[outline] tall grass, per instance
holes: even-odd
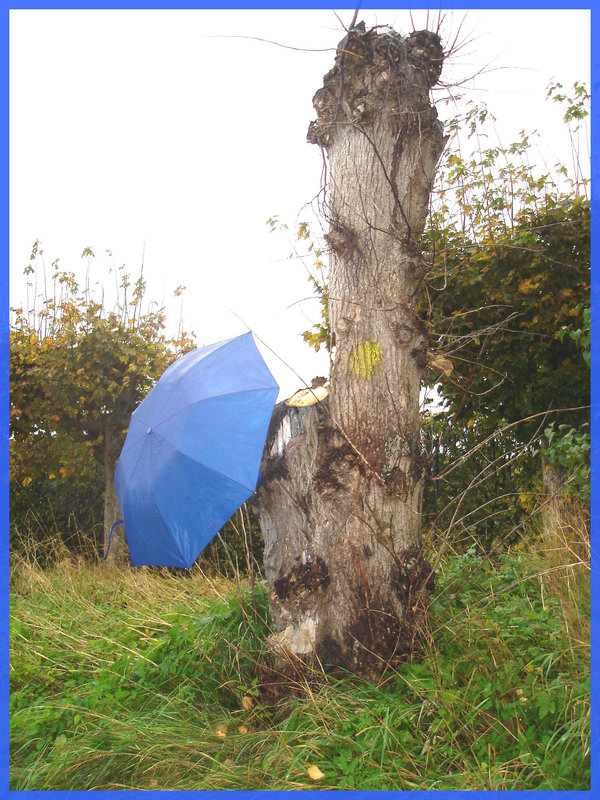
[[[569,639],[573,646],[587,650],[590,638],[590,619],[589,615],[590,589],[591,541],[589,514],[576,502],[565,501],[553,504],[552,513],[545,515],[542,533],[538,538],[537,551],[540,563],[541,577],[541,591],[559,600],[565,627]]]
[[[267,589],[259,583],[252,592],[246,584],[204,574],[198,567],[186,574],[148,568],[111,570],[63,555],[53,567],[43,569],[31,559],[14,559],[11,582],[11,789],[16,790],[166,789],[171,790],[359,789],[364,790],[457,789],[584,790],[589,785],[589,539],[574,515],[556,525],[556,539],[537,537],[534,545],[478,562],[474,551],[446,558],[438,569],[438,589],[430,612],[431,636],[428,648],[374,685],[353,679],[326,679],[320,689],[266,706],[258,698],[258,665],[265,659],[264,642],[269,629]]]

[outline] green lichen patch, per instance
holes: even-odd
[[[371,380],[375,371],[380,363],[382,358],[380,344],[374,340],[367,340],[356,347],[352,352],[350,358],[350,370],[357,376],[367,380]]]

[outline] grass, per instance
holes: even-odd
[[[253,592],[224,578],[209,578],[196,568],[187,576],[146,569],[116,571],[66,557],[46,570],[23,559],[13,565],[11,600],[11,790],[262,790],[266,789],[453,790],[589,790],[589,565],[584,536],[578,543],[574,525],[558,526],[554,541],[547,536],[543,545],[481,561],[473,551],[447,558],[438,571],[438,588],[431,610],[433,641],[428,651],[387,674],[377,686],[351,679],[326,681],[319,691],[280,700],[276,706],[263,707],[256,696],[257,665],[263,659],[268,601],[264,585]],[[309,767],[318,767],[323,778],[310,779]]]

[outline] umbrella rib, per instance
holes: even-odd
[[[190,407],[206,401],[220,397],[230,397],[236,395],[248,394],[252,392],[270,390],[274,391],[276,387],[273,386],[269,387],[264,387],[239,391],[235,391],[211,395],[192,402],[160,420],[157,424],[161,425],[175,417],[182,412],[187,411]],[[136,415],[136,419],[142,424],[154,427],[151,421],[142,419],[144,418],[137,415],[141,409],[141,405],[134,412]]]
[[[254,493],[255,489],[247,486],[219,471],[215,469],[200,461],[195,462],[215,475],[217,475],[229,482],[236,485],[249,492]]]
[[[178,449],[178,451],[182,456],[205,469],[213,474],[218,476],[231,483],[253,493],[255,489],[249,487],[220,471],[198,459],[196,459],[182,451]],[[159,433],[153,434],[159,437],[168,444],[174,447],[171,442]]]
[[[213,474],[218,476],[231,483],[249,492],[254,493],[255,489],[240,482],[200,460],[196,459],[182,451],[178,449],[178,451],[182,456],[205,469]],[[154,431],[153,434],[164,441],[169,445],[174,447],[168,439],[160,434]]]

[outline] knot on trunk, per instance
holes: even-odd
[[[324,76],[324,85],[314,94],[313,103],[319,118],[310,124],[307,136],[308,142],[328,146],[334,126],[346,123],[364,127],[374,120],[386,116],[397,118],[398,124],[404,125],[415,120],[415,114],[432,118],[425,121],[431,124],[437,117],[435,110],[429,104],[428,91],[440,78],[444,57],[440,36],[428,31],[413,32],[405,39],[391,29],[382,34],[356,25],[338,45],[335,66]]]
[[[438,82],[442,69],[444,57],[444,53],[439,35],[426,30],[421,31],[414,31],[408,36],[407,48],[409,52],[409,57],[413,63],[426,72],[428,83],[431,88]]]

